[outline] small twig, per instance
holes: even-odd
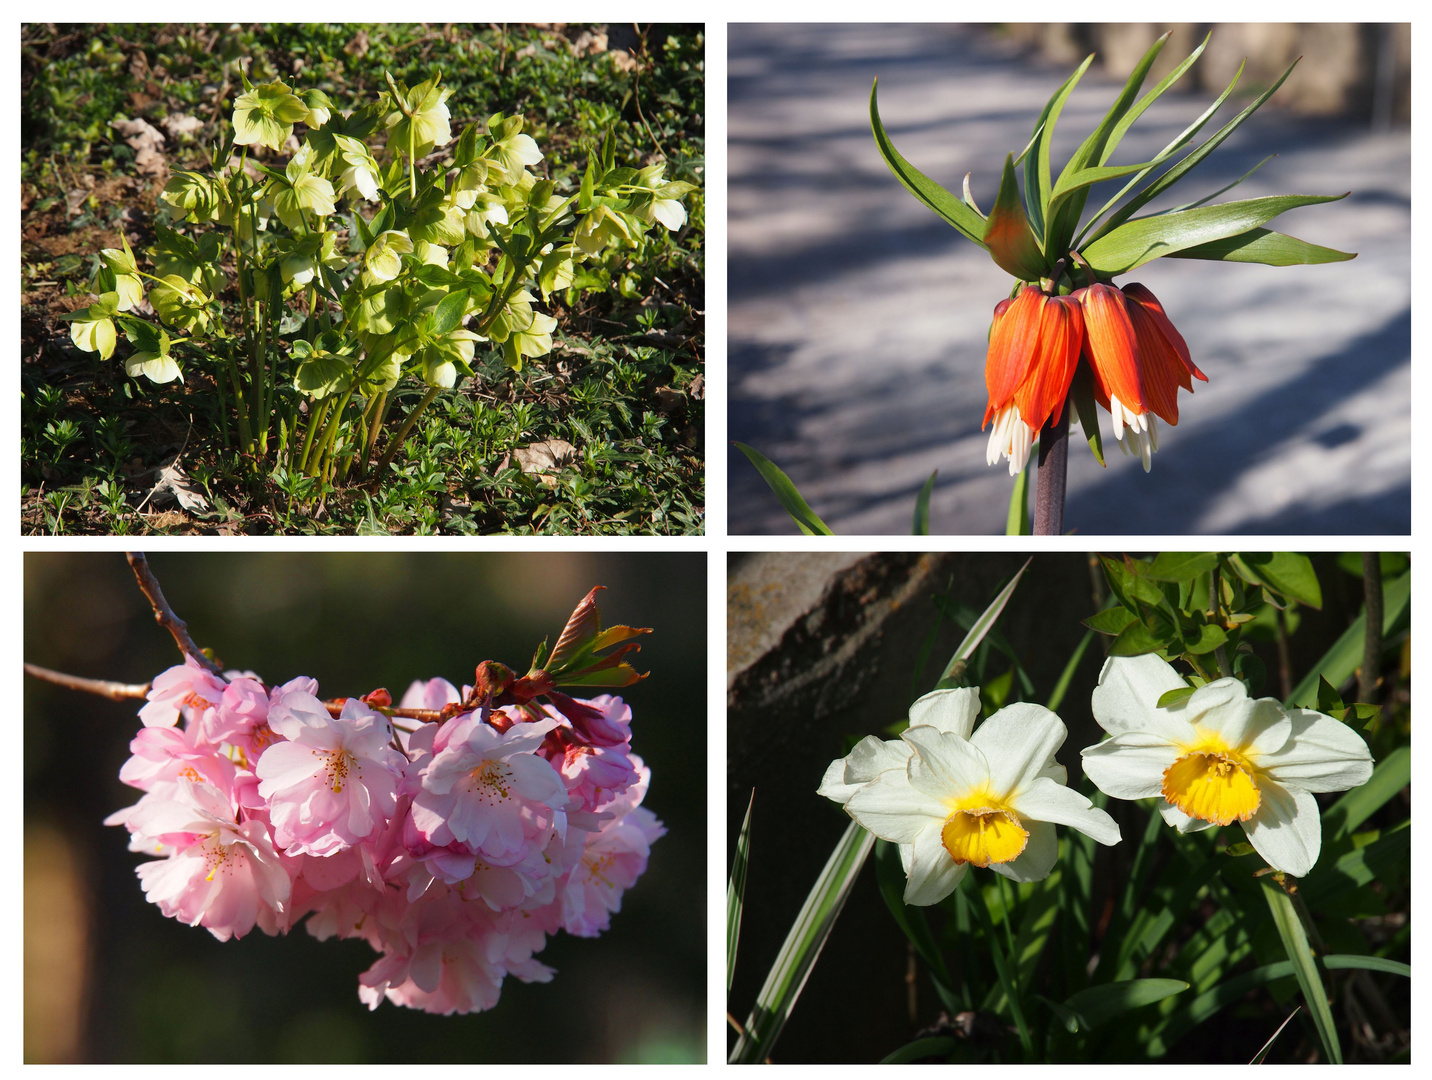
[[[139,585],[155,613],[155,620],[169,632],[184,655],[193,658],[195,662],[216,675],[220,675],[222,670],[216,663],[203,654],[188,633],[187,624],[173,612],[163,594],[160,585],[149,566],[143,552],[128,552],[126,557]]]
[[[669,158],[663,145],[657,138],[647,122],[641,109],[639,88],[641,68],[641,63],[639,60],[634,71],[633,100],[639,118],[648,135],[664,159]],[[646,41],[646,35],[650,28],[646,31],[638,31],[639,48],[643,57],[649,59]]]
[[[26,662],[23,666],[26,674],[41,680],[70,689],[93,694],[115,701],[146,698],[151,684],[128,684],[107,680],[93,679],[70,675]]]

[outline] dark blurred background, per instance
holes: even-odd
[[[652,627],[634,666],[651,677],[619,692],[633,707],[633,748],[653,770],[647,804],[669,828],[606,934],[597,939],[552,938],[538,958],[558,970],[551,984],[506,983],[496,1009],[467,1017],[432,1016],[386,1003],[370,1014],[357,998],[357,977],[377,957],[362,941],[317,942],[300,927],[279,939],[256,932],[228,944],[164,916],[143,897],[124,828],[101,826],[102,818],[141,795],[116,779],[138,725],[136,701],[115,703],[26,678],[24,711],[25,901],[25,1057],[27,1061],[124,1062],[687,1062],[704,1060],[706,784],[705,747],[706,556],[699,554],[156,554],[149,559],[170,603],[197,640],[231,668],[252,670],[271,683],[311,674],[325,696],[360,694],[383,685],[398,699],[412,680],[441,676],[461,686],[485,658],[525,671],[540,640],[555,640],[570,612],[592,585],[607,585],[599,600],[604,623]],[[157,626],[122,554],[26,554],[24,565],[24,658],[75,675],[143,684],[181,659],[171,637]]]
[[[827,766],[858,739],[905,718],[912,699],[932,689],[965,632],[947,619],[939,622],[922,676],[916,674],[937,614],[934,597],[981,613],[1030,556],[1018,553],[761,553],[731,555],[728,566],[728,687],[727,866],[754,790],[744,913],[729,1010],[743,1023],[801,905],[850,821],[841,807],[815,794]],[[909,1041],[940,1015],[940,1001],[879,894],[872,862],[863,869],[772,1055],[779,1063],[874,1062]],[[995,628],[1029,674],[1035,694],[1009,698],[1045,703],[1086,630],[1079,622],[1099,609],[1108,590],[1093,556],[1080,553],[1036,553]],[[1312,555],[1323,596],[1322,610],[1299,607],[1290,617],[1289,660],[1295,683],[1321,657],[1362,609],[1363,583],[1330,554]],[[1104,736],[1090,712],[1090,699],[1106,655],[1098,638],[1087,648],[1057,712],[1070,732],[1058,755],[1075,787],[1085,782],[1078,753]],[[1269,1032],[1260,1027],[1251,1046],[1238,1039],[1210,1049],[1205,1029],[1194,1030],[1168,1060],[1249,1061]],[[1405,631],[1387,641],[1390,660],[1380,700],[1407,706]],[[1260,696],[1283,697],[1276,646],[1269,632],[1254,643],[1268,673]],[[1099,848],[1096,879],[1118,881],[1133,847]],[[1109,808],[1129,837],[1147,813],[1138,804],[1114,801]],[[1009,659],[992,651],[983,687],[1011,670]],[[1342,688],[1350,701],[1355,683]]]

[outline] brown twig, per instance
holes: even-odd
[[[107,680],[85,678],[56,671],[26,662],[23,666],[25,673],[35,678],[74,690],[95,694],[114,701],[119,701],[146,697],[151,684],[128,684]]]
[[[171,634],[182,653],[215,675],[220,675],[223,669],[203,653],[188,634],[187,624],[173,612],[163,594],[160,585],[149,566],[143,552],[128,552],[126,557],[139,585],[155,613],[155,620]]]

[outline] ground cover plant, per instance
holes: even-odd
[[[703,40],[699,27],[633,28],[620,39],[601,27],[274,26],[265,28],[28,26],[23,33],[22,276],[22,528],[47,533],[173,532],[266,533],[697,532],[703,527]]]
[[[862,979],[848,1011],[827,1004],[822,1024],[869,1025],[868,1052],[885,1063],[920,1062],[1397,1062],[1410,1054],[1410,566],[1405,553],[1162,553],[1150,558],[1100,554],[1085,634],[1070,654],[1058,651],[1053,685],[1038,685],[1026,666],[1035,658],[1003,636],[1001,614],[1051,597],[1019,592],[1028,561],[981,612],[937,593],[929,636],[911,662],[911,694],[833,747],[824,776],[805,777],[812,799],[835,804],[851,820],[795,919],[751,1010],[733,1000],[731,1062],[791,1061],[777,1042],[814,967],[848,973],[877,948],[897,951],[884,979]],[[728,990],[737,962],[764,970],[771,958],[738,952],[743,916],[770,917],[753,860],[760,855],[769,891],[769,851],[811,834],[815,816],[762,814],[758,788],[737,837],[728,897]],[[888,911],[832,935],[848,897],[878,890]],[[944,618],[966,631],[936,679],[926,665]],[[901,1033],[875,1032],[869,1018],[891,999],[907,1003]],[[1101,648],[1105,654],[1092,692],[1077,672]],[[1067,583],[1073,596],[1087,595],[1091,580],[1078,572]],[[1342,609],[1331,623],[1321,622],[1324,606]],[[851,957],[852,940],[863,940],[867,956]]]

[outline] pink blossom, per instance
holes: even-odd
[[[458,689],[445,679],[436,678],[426,682],[414,681],[402,697],[399,707],[407,709],[424,709],[441,710],[444,705],[462,701]]]
[[[547,695],[554,704],[545,708],[548,714],[565,719],[581,742],[603,747],[618,747],[630,741],[631,708],[619,697],[604,694],[588,700],[571,698],[556,691]]]
[[[474,713],[459,715],[443,724],[434,741],[432,756],[419,763],[421,788],[414,797],[411,818],[419,837],[440,848],[457,841],[469,850],[501,865],[522,856],[531,835],[542,834],[558,817],[568,800],[561,778],[547,761],[534,753],[557,721],[551,719],[515,724],[501,734]]]
[[[269,709],[268,726],[288,740],[270,746],[257,761],[258,793],[267,800],[273,817],[275,840],[289,855],[309,854],[324,856],[349,848],[380,831],[395,813],[397,790],[403,779],[406,759],[387,744],[393,735],[388,719],[354,697],[345,701],[340,717],[332,718],[324,704],[308,692],[295,691],[284,694]]]
[[[136,834],[172,851],[168,858],[140,865],[136,871],[146,890],[146,899],[158,905],[163,913],[192,925],[203,925],[220,940],[243,936],[256,925],[270,935],[287,928],[286,906],[292,886],[261,820],[237,821],[231,804],[216,787],[181,777],[168,799],[145,797],[127,822]]]
[[[561,896],[563,929],[576,936],[593,937],[608,929],[610,914],[620,910],[622,895],[646,869],[651,843],[665,833],[665,828],[650,810],[640,806],[632,808],[623,818],[609,823],[599,832],[590,836],[578,866],[573,869]]]
[[[140,730],[129,746],[133,755],[121,768],[119,776],[122,782],[146,791],[164,783],[173,784],[181,776],[209,782],[227,793],[233,786],[235,771],[234,763],[216,751],[217,747],[205,741],[199,724],[184,730],[172,727],[145,727]]]
[[[148,693],[148,704],[141,708],[139,715],[146,727],[166,727],[175,725],[182,711],[187,720],[193,720],[219,701],[226,684],[223,679],[203,667],[191,656],[185,656],[185,663],[170,668],[155,678]]]

